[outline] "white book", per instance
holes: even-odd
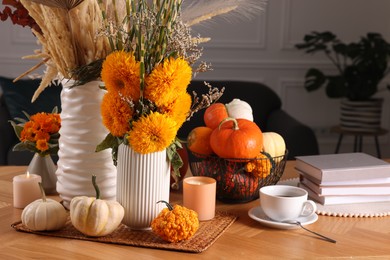
[[[343,185],[331,186],[319,184],[319,185],[313,182],[306,178],[301,176],[300,181],[303,184],[319,195],[321,196],[334,195],[332,196],[339,195],[390,195],[390,183],[375,184],[355,185]]]
[[[379,179],[386,178],[390,178],[390,163],[364,153],[344,153],[340,154],[315,155],[309,156],[300,156],[296,157],[296,167],[298,170],[303,172],[322,182],[334,182],[356,180]]]
[[[321,196],[316,193],[302,183],[299,183],[299,187],[305,189],[308,193],[309,198],[323,205],[329,205],[350,204],[363,203],[384,202],[390,202],[390,195],[345,195],[325,196]]]
[[[390,177],[385,178],[381,178],[361,179],[355,179],[339,181],[322,181],[317,179],[312,176],[301,171],[297,169],[296,169],[300,176],[301,176],[308,179],[312,182],[318,185],[327,186],[343,186],[364,185],[369,185],[388,184],[390,187]]]

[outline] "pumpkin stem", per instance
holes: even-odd
[[[222,125],[226,122],[229,121],[233,121],[233,130],[239,130],[239,128],[238,123],[236,119],[231,117],[226,117],[228,118],[223,119],[220,123],[218,127],[218,130],[220,130]]]
[[[97,179],[96,175],[92,175],[92,183],[95,189],[96,193],[96,199],[100,199],[100,190],[96,182],[96,177]]]
[[[39,187],[42,195],[42,201],[45,202],[46,202],[46,196],[45,192],[43,188],[43,186],[41,182],[38,182]]]
[[[171,211],[173,210],[173,206],[169,203],[163,200],[158,201],[156,204],[161,203],[161,202],[166,204],[167,208]]]

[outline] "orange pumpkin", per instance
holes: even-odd
[[[227,118],[228,118],[228,112],[225,105],[222,103],[214,103],[208,107],[205,111],[204,116],[204,121],[206,126],[212,129],[214,129],[218,127],[221,121]]]
[[[214,129],[210,137],[210,145],[214,152],[221,158],[239,159],[250,158],[255,158],[259,154],[263,147],[263,136],[259,127],[253,122],[246,119],[241,119],[227,118],[221,122],[218,128]]]
[[[211,128],[204,126],[200,126],[195,128],[194,128],[189,134],[187,138],[187,143],[188,149],[192,152],[196,154],[203,155],[207,156],[213,153],[213,151],[210,145],[210,137],[213,130]]]

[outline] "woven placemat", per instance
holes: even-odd
[[[102,237],[88,237],[75,229],[69,220],[64,228],[58,231],[34,231],[27,228],[19,221],[11,225],[14,229],[18,231],[42,235],[49,236],[85,240],[99,242],[124,245],[160,249],[197,253],[203,252],[213,244],[231,224],[235,221],[237,217],[228,213],[217,211],[215,216],[212,220],[200,222],[199,228],[195,235],[188,240],[175,243],[170,243],[163,240],[151,231],[138,231],[132,230],[122,223],[114,232],[109,235]]]

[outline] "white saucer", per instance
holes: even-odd
[[[261,207],[261,206],[251,208],[248,212],[249,217],[257,221],[266,226],[274,228],[283,229],[295,229],[299,228],[299,226],[294,224],[284,223],[275,221],[266,216]],[[314,215],[307,217],[301,217],[297,219],[303,226],[311,224],[317,221],[318,220],[318,216],[319,215],[315,214]]]

